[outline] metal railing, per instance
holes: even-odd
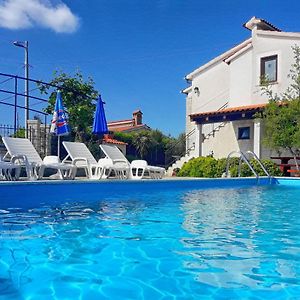
[[[213,124],[213,128],[208,134],[204,135],[204,140],[209,138],[211,136],[215,136],[215,132],[218,131],[219,131],[220,128],[224,127],[226,123],[224,122],[223,122],[216,127],[214,127],[214,122]],[[217,111],[220,111],[226,109],[228,106],[229,102],[227,102],[222,105],[222,106],[217,109]]]
[[[195,144],[194,142],[190,145],[189,141],[190,137],[194,135],[196,130],[197,129],[192,129],[189,133],[185,134],[183,139],[178,141],[165,151],[165,168],[167,168],[169,167],[183,156],[187,155],[188,154],[189,156],[190,151],[194,150],[195,148]],[[179,145],[184,143],[185,145],[184,150],[178,153],[177,152],[173,150]]]
[[[227,157],[226,162],[226,166],[225,177],[229,177],[229,171],[230,163],[230,159],[232,155],[236,154],[240,155],[238,169],[238,177],[241,177],[241,171],[242,161],[244,161],[250,169],[257,179],[259,176],[255,170],[254,169],[250,162],[247,158],[246,156],[247,154],[253,157],[258,163],[267,177],[271,178],[271,176],[263,165],[260,160],[255,153],[249,150],[250,151],[246,151],[245,153],[241,151],[232,151]]]
[[[190,137],[194,135],[196,131],[196,129],[195,128],[185,135],[184,139],[186,146],[185,150],[175,155],[170,154],[168,153],[172,153],[173,149],[181,143],[183,141],[178,141],[178,142],[168,149],[166,150],[165,155],[165,167],[167,168],[170,166],[182,157],[186,155],[189,155],[191,151],[195,149],[195,142],[191,143],[191,146],[190,143]],[[217,131],[222,127],[223,127],[225,123],[221,123],[218,127],[214,128],[211,132],[204,136],[204,139],[208,138],[209,136],[213,134]],[[216,110],[219,111],[225,109],[228,105],[228,101]]]
[[[0,95],[5,95],[5,97],[0,99],[0,104],[9,107],[13,108],[13,117],[14,115],[13,129],[15,134],[19,130],[18,121],[18,109],[26,110],[32,113],[36,113],[43,116],[44,122],[47,123],[47,113],[42,110],[34,109],[32,106],[37,104],[48,103],[48,99],[40,97],[41,94],[37,86],[29,91],[31,93],[27,95],[22,91],[20,91],[20,86],[24,86],[20,82],[27,81],[30,83],[38,84],[42,84],[52,86],[51,84],[44,82],[28,78],[27,80],[25,77],[15,75],[3,73],[0,72],[0,78],[5,80],[1,80]],[[24,98],[28,96],[29,100],[35,100],[35,104],[31,105],[31,107],[27,107],[23,104],[20,104],[20,98]]]
[[[0,124],[0,135],[1,137],[5,137],[13,135],[15,132],[15,127],[10,125]],[[24,128],[17,128],[17,130],[22,129]]]
[[[27,110],[31,113],[36,113],[43,116],[45,124],[47,124],[47,117],[48,113],[40,109],[40,110],[32,108],[35,105],[47,105],[49,99],[45,98],[39,87],[44,86],[50,87],[54,90],[61,89],[59,90],[71,92],[76,96],[82,95],[85,96],[85,94],[76,90],[69,88],[64,87],[47,82],[30,78],[26,78],[21,76],[4,73],[0,72],[0,95],[5,95],[5,97],[0,99],[0,104],[9,107],[13,107],[14,123],[14,131],[16,132],[18,128],[18,109]],[[28,83],[35,86],[35,88],[29,90],[28,96],[24,92],[20,90],[20,86],[23,86],[23,81],[28,81]],[[29,100],[36,100],[34,104],[30,103],[29,108],[20,103],[20,98],[23,99],[27,96]],[[95,100],[96,98],[90,98]]]
[[[227,108],[229,103],[230,102],[227,102],[225,103],[220,107],[216,110],[219,111]]]
[[[207,134],[205,135],[204,136],[203,138],[204,140],[209,138],[211,136],[215,136],[215,132],[219,131],[219,129],[225,126],[225,122],[222,122],[221,124],[214,128],[212,128],[214,129]]]

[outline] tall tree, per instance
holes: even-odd
[[[78,70],[73,77],[63,72],[55,72],[54,77],[49,83],[60,87],[64,105],[69,117],[69,122],[71,129],[75,135],[75,139],[79,141],[85,141],[86,133],[90,133],[93,120],[93,116],[95,109],[95,105],[94,100],[97,98],[98,94],[94,87],[94,82],[92,78],[84,79],[82,74]],[[54,108],[56,96],[56,91],[52,91],[49,98],[49,103],[45,110],[46,113],[52,114]],[[48,94],[50,92],[51,86],[40,84],[38,85],[42,93]]]

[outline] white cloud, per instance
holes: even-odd
[[[61,2],[54,6],[53,1],[47,0],[0,0],[0,27],[11,29],[22,29],[37,26],[48,28],[60,33],[70,33],[76,31],[79,25],[79,18],[71,12],[70,8]]]

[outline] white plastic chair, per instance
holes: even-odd
[[[61,179],[74,179],[76,172],[76,167],[70,164],[66,164],[59,162],[57,156],[55,160],[53,156],[48,157],[46,156],[43,161],[40,156],[34,147],[30,140],[23,138],[19,138],[3,137],[2,139],[5,146],[7,150],[6,159],[9,155],[12,163],[15,163],[25,167],[26,171],[27,178],[30,180],[40,179],[44,176],[44,172],[46,168],[54,169],[58,170],[59,175]]]
[[[2,161],[2,157],[0,160],[0,179],[13,180],[18,180],[20,175],[21,167],[18,165],[10,162],[6,162]]]
[[[158,179],[162,179],[162,178],[165,174],[165,169],[160,167],[152,166],[148,165],[147,161],[143,160],[133,160],[131,163],[131,178],[134,179],[141,179],[145,178]]]
[[[87,177],[90,179],[97,179],[106,178],[110,176],[113,169],[113,165],[111,160],[106,158],[101,159],[97,162],[93,155],[84,143],[75,142],[71,142],[63,141],[63,145],[66,150],[68,154],[63,160],[63,162],[68,162],[66,161],[71,160],[72,164],[79,168],[83,168]]]
[[[134,160],[130,164],[124,155],[116,146],[108,145],[100,145],[101,150],[103,151],[105,155],[113,161],[114,165],[120,165],[126,167],[126,178],[137,179],[149,178],[156,179],[160,179],[164,176],[165,172],[164,168],[157,167],[148,165],[147,161],[143,160]]]

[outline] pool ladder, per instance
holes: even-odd
[[[258,163],[266,175],[270,180],[271,178],[271,176],[263,165],[262,163],[255,153],[251,151],[242,152],[240,151],[232,151],[227,157],[226,164],[226,168],[225,177],[227,178],[229,174],[230,160],[231,156],[235,154],[241,155],[240,156],[239,160],[238,173],[238,177],[241,177],[241,172],[242,160],[245,162],[256,177],[257,178],[259,178],[259,176],[255,170],[254,169],[250,162],[247,158],[246,155],[249,155],[253,157]]]

